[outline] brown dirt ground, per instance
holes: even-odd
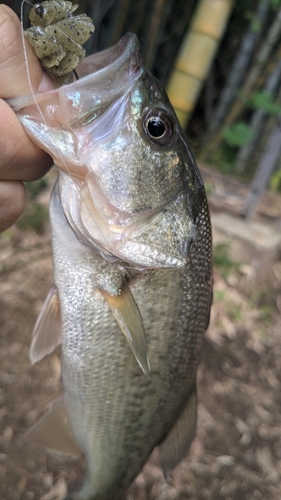
[[[281,261],[271,265],[269,284],[262,288],[242,286],[249,275],[242,266],[223,279],[220,269],[215,271],[215,290],[210,329],[206,334],[198,376],[199,412],[197,434],[188,457],[166,481],[157,465],[149,464],[139,476],[127,496],[127,500],[245,500],[281,500],[281,396],[280,392],[281,360],[280,312],[281,308]],[[64,498],[66,487],[81,475],[81,464],[66,462],[48,455],[43,451],[23,442],[22,435],[39,417],[59,392],[59,359],[57,354],[31,368],[28,355],[32,329],[45,297],[52,283],[52,269],[50,235],[47,226],[40,235],[31,230],[22,230],[15,226],[0,237],[0,324],[1,328],[0,343],[0,500],[52,500]]]

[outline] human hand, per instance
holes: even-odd
[[[23,211],[25,206],[25,189],[23,181],[34,181],[43,176],[49,169],[52,164],[52,159],[43,151],[33,144],[23,129],[15,113],[3,99],[28,95],[32,92],[28,80],[23,49],[21,29],[19,19],[11,9],[2,3],[0,9],[0,233],[13,224]],[[26,42],[28,65],[33,92],[44,92],[53,88],[53,84],[44,72],[30,45]]]

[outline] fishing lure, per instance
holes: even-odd
[[[92,19],[85,14],[77,15],[73,16],[73,12],[78,8],[78,5],[73,5],[71,1],[57,0],[46,0],[33,6],[30,12],[29,18],[32,26],[24,32],[25,37],[33,48],[42,66],[51,77],[56,87],[72,82],[75,69],[85,57],[86,53],[85,49],[82,47],[90,37],[94,31],[94,27]]]

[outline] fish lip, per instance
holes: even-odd
[[[126,86],[126,83],[135,78],[141,70],[142,65],[139,53],[139,42],[137,36],[133,33],[126,33],[118,43],[111,47],[88,57],[77,67],[77,73],[80,79],[71,83],[49,91],[41,93],[33,93],[29,95],[7,99],[6,101],[13,110],[17,112],[28,106],[40,104],[51,96],[62,95],[66,88],[69,92],[83,89],[90,81],[91,87],[97,86],[107,81],[113,76],[112,84],[114,88],[114,81],[119,77],[121,81],[117,81],[118,86]],[[120,78],[123,72],[126,78]]]
[[[138,54],[139,46],[139,42],[137,36],[133,33],[129,32],[121,38],[118,43],[111,47],[88,57],[78,66],[77,71],[79,77],[83,78],[83,82],[87,83],[87,79],[91,77],[91,83],[99,82],[124,69],[124,67],[130,60],[135,52]],[[140,56],[139,55],[133,59],[131,66],[130,64],[129,72],[133,72],[138,71],[141,64]],[[72,83],[68,85],[74,85]]]

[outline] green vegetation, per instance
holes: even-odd
[[[44,225],[48,220],[48,212],[46,208],[42,205],[35,202],[28,204],[23,215],[20,217],[16,223],[17,227],[23,230],[32,229],[40,234],[44,232]]]
[[[244,122],[239,122],[234,124],[230,127],[225,128],[223,131],[222,136],[224,140],[229,146],[234,147],[239,147],[243,146],[248,143],[248,141],[252,138],[253,132],[252,128]]]
[[[38,203],[37,198],[40,193],[48,186],[48,181],[46,177],[37,181],[25,183],[27,191],[27,204],[25,210],[23,214],[16,223],[16,226],[23,230],[32,229],[40,234],[43,233],[45,224],[48,220],[48,212],[44,205]]]
[[[44,189],[48,186],[48,182],[46,178],[46,177],[43,178],[37,181],[31,182],[26,182],[25,185],[27,192],[33,200],[43,189]]]
[[[229,275],[231,273],[239,270],[240,264],[231,260],[229,256],[229,252],[228,245],[224,243],[220,243],[215,245],[213,251],[213,263],[216,268],[221,272],[222,276],[226,279]]]
[[[281,192],[281,169],[279,169],[273,174],[270,180],[270,187],[273,191],[277,192]]]
[[[275,312],[274,307],[268,304],[264,304],[260,307],[261,317],[261,318],[264,324],[268,325],[271,324],[272,320],[272,316],[273,317]]]
[[[224,173],[231,173],[235,172],[236,148],[230,146],[224,142],[220,146],[216,152],[214,152],[212,159],[211,164],[221,172]]]
[[[264,111],[269,114],[273,115],[277,115],[281,113],[281,107],[277,100],[273,98],[272,94],[266,91],[258,91],[254,93],[246,104],[247,108],[248,107],[251,109]]]
[[[281,4],[281,0],[270,0],[270,4],[272,8],[277,9]]]
[[[226,303],[226,311],[230,320],[234,323],[237,323],[242,321],[243,319],[243,314],[240,305],[232,302],[228,302],[230,303]]]
[[[214,294],[213,299],[214,303],[221,302],[225,299],[226,292],[224,291],[226,290],[216,289],[215,287],[214,292]]]

